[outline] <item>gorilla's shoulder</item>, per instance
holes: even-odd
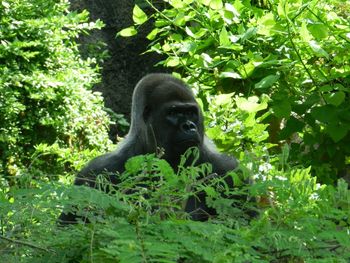
[[[214,143],[206,137],[204,137],[204,144],[202,148],[202,150],[204,162],[208,162],[212,164],[213,168],[213,172],[214,172],[221,175],[233,170],[237,168],[238,166],[238,162],[236,158],[227,155],[219,152],[216,147]]]
[[[238,166],[238,163],[236,159],[232,157],[225,154],[220,153],[216,152],[209,152],[207,156],[208,159],[207,162],[211,163],[213,167],[213,172],[217,173],[218,174],[224,174],[228,172],[229,171],[235,170]]]

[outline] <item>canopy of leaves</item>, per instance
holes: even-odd
[[[287,1],[283,0],[265,1],[225,0],[166,0],[167,5],[157,6],[151,1],[145,0],[143,6],[153,10],[154,30],[147,36],[152,42],[149,50],[165,55],[165,59],[160,63],[177,71],[198,89],[198,95],[202,100],[204,109],[208,109],[210,94],[234,92],[238,96],[269,96],[268,109],[272,115],[263,122],[269,124],[270,142],[279,144],[287,142],[292,146],[291,161],[307,166],[312,165],[313,171],[321,181],[329,183],[336,181],[338,174],[346,169],[350,154],[350,103],[349,99],[350,71],[350,56],[348,51],[350,47],[350,5],[347,1],[303,0]],[[137,9],[133,11],[139,15],[134,18],[136,34],[138,24],[151,18]]]

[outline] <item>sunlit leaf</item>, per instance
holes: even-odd
[[[132,17],[135,24],[140,25],[147,21],[148,18],[146,14],[139,6],[135,4],[134,8],[133,9],[133,17]]]
[[[300,29],[300,35],[303,41],[308,42],[312,40],[313,38],[308,29],[304,20],[303,22]]]
[[[273,13],[268,13],[262,17],[258,20],[258,32],[259,34],[268,36],[272,34],[271,30],[275,25],[276,24]]]
[[[329,33],[329,29],[326,25],[322,24],[311,24],[313,25],[309,25],[308,28],[311,34],[318,40],[323,39],[328,37]]]
[[[259,103],[259,98],[255,96],[251,96],[253,97],[249,97],[248,99],[241,97],[236,98],[237,107],[245,111],[250,112],[256,112],[267,108],[267,103],[265,102]]]
[[[134,26],[130,26],[130,27],[122,29],[122,30],[117,33],[117,36],[119,36],[119,35],[124,37],[128,37],[133,36],[137,34],[137,31]]]
[[[147,39],[152,40],[154,40],[157,35],[159,31],[159,29],[158,28],[154,28],[147,36]]]
[[[289,6],[288,1],[284,1],[282,0],[278,2],[278,4],[277,11],[279,16],[283,18],[285,18],[288,14],[289,10]]]
[[[195,38],[196,38],[195,34],[192,32],[191,28],[190,28],[186,26],[185,28],[185,32],[186,32],[188,36]]]
[[[328,59],[329,58],[329,54],[323,49],[322,48],[316,41],[312,40],[308,42],[310,43],[309,44],[311,48],[315,54],[316,56],[320,57],[324,57]]]
[[[188,53],[186,52],[191,52],[195,51],[195,50],[197,46],[195,42],[185,42],[181,44],[181,48],[178,50],[181,52]]]
[[[223,72],[221,73],[220,73],[219,77],[222,78],[229,78],[238,79],[242,79],[241,75],[235,72]]]
[[[225,27],[223,27],[220,33],[219,37],[220,45],[225,46],[227,46],[231,44],[230,40],[228,36],[228,33]]]
[[[240,74],[244,79],[247,78],[252,75],[255,68],[255,66],[253,62],[249,62],[245,64],[239,67],[238,66],[238,70]]]
[[[210,7],[211,8],[216,10],[224,8],[223,7],[223,5],[222,0],[211,0],[209,5]]]
[[[179,12],[175,18],[174,20],[174,24],[178,26],[182,26],[185,25],[186,21],[185,18],[185,14],[183,12]]]
[[[184,6],[184,4],[182,0],[171,0],[170,3],[174,8],[183,8]]]
[[[178,57],[170,57],[166,62],[166,66],[171,67],[175,67],[179,65],[180,63],[180,61]]]

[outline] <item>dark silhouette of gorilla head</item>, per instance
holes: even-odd
[[[138,154],[151,153],[160,148],[164,150],[164,157],[175,169],[179,161],[179,157],[190,147],[194,146],[201,147],[203,143],[204,131],[202,114],[195,99],[190,89],[180,80],[165,74],[150,74],[142,79],[137,85],[134,91],[133,96],[131,119],[131,127],[126,139],[123,147],[129,148],[131,144],[135,146],[133,155]]]
[[[136,86],[132,97],[131,126],[127,135],[116,151],[98,157],[90,162],[78,175],[75,181],[76,185],[86,184],[94,188],[96,176],[104,172],[116,173],[111,178],[112,183],[118,184],[118,173],[123,173],[125,163],[129,158],[138,155],[151,153],[155,153],[161,148],[164,152],[163,158],[176,170],[182,154],[190,147],[198,147],[199,151],[199,158],[196,164],[209,163],[213,166],[213,172],[220,176],[231,170],[235,169],[237,165],[236,159],[219,153],[205,135],[203,123],[203,118],[201,110],[197,103],[191,90],[184,82],[168,74],[150,74],[141,79]],[[196,220],[205,220],[208,215],[215,213],[205,205],[205,195],[203,194],[198,196],[199,199],[190,199],[185,211],[192,212],[199,209],[204,211],[206,215],[202,218],[203,215],[191,216]],[[61,214],[61,220],[72,219],[67,214]]]

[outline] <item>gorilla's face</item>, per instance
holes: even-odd
[[[174,149],[179,148],[182,150],[186,150],[188,148],[192,146],[199,146],[201,139],[199,132],[199,117],[197,105],[190,103],[173,102],[167,104],[163,106],[163,110],[164,114],[162,117],[162,121],[165,125],[167,130],[169,131],[167,136],[168,140]]]
[[[171,85],[167,84],[166,90],[163,85],[155,89],[152,96],[145,115],[144,116],[146,123],[152,127],[157,146],[163,148],[165,152],[164,158],[171,162],[178,158],[189,148],[195,146],[200,147],[203,140],[203,126],[202,115],[197,103],[194,99],[192,94],[183,93],[176,85]]]

